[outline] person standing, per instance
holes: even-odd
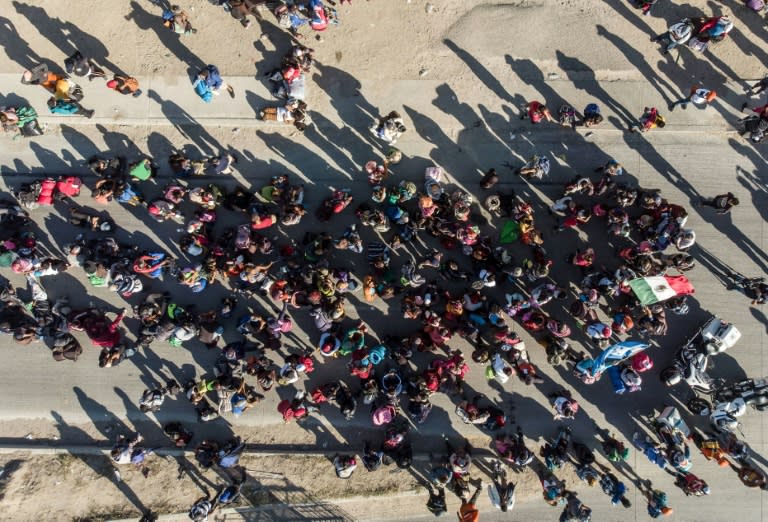
[[[680,99],[669,104],[668,108],[671,112],[677,105],[681,105],[683,109],[686,109],[689,102],[699,106],[705,107],[713,101],[716,97],[716,91],[707,89],[699,85],[695,85],[691,87],[689,96]]]
[[[718,214],[727,214],[735,206],[739,205],[739,200],[730,191],[726,194],[718,195],[712,198],[703,198],[699,201],[699,205],[708,206],[715,208]]]

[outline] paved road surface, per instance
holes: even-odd
[[[82,172],[81,159],[100,150],[126,154],[149,153],[161,161],[172,148],[185,146],[209,153],[232,147],[241,158],[236,181],[258,189],[274,174],[289,172],[303,179],[309,188],[308,207],[316,208],[329,187],[350,187],[363,202],[369,191],[360,167],[382,147],[371,141],[366,129],[374,115],[394,108],[404,113],[409,130],[398,144],[407,157],[394,171],[398,178],[420,180],[424,167],[433,161],[445,167],[454,183],[479,195],[479,173],[492,166],[502,169],[501,190],[513,190],[534,201],[549,249],[558,262],[586,239],[599,245],[599,262],[614,267],[613,249],[621,243],[606,246],[603,225],[593,222],[580,233],[549,234],[553,221],[543,209],[575,173],[586,173],[612,156],[622,161],[632,179],[645,187],[660,188],[668,199],[686,206],[699,241],[694,253],[700,265],[689,275],[696,288],[696,303],[687,317],[672,317],[669,334],[652,350],[656,366],[640,394],[614,396],[606,379],[590,387],[575,384],[566,372],[549,367],[537,345],[523,333],[533,358],[548,380],[540,388],[511,383],[501,392],[486,385],[482,367],[473,364],[467,385],[493,399],[516,404],[515,415],[529,437],[540,442],[554,433],[545,395],[563,385],[573,389],[585,408],[573,425],[575,437],[592,440],[592,422],[612,426],[627,438],[639,427],[641,415],[688,398],[681,389],[669,396],[655,378],[687,335],[712,313],[735,322],[744,335],[737,347],[716,359],[715,376],[766,375],[766,315],[736,292],[726,292],[716,276],[728,265],[750,276],[765,273],[766,148],[753,148],[732,132],[729,122],[738,117],[740,83],[734,78],[722,84],[720,101],[705,111],[692,107],[668,115],[669,126],[643,137],[626,133],[624,121],[652,103],[661,108],[689,85],[658,86],[638,81],[599,83],[576,75],[545,80],[512,65],[514,74],[498,75],[498,61],[485,66],[482,59],[451,49],[466,65],[462,83],[430,74],[423,80],[381,80],[373,75],[358,80],[337,68],[320,64],[312,88],[314,128],[301,137],[284,128],[258,123],[252,117],[260,106],[273,103],[262,81],[249,77],[230,78],[238,93],[234,101],[223,95],[210,106],[199,103],[184,77],[141,77],[146,95],[136,100],[106,92],[88,93],[86,106],[97,109],[95,120],[51,119],[49,134],[33,141],[2,141],[0,168],[7,188],[29,178],[25,174]],[[0,420],[61,417],[68,424],[113,422],[113,417],[142,425],[149,420],[134,407],[142,389],[165,373],[182,380],[210,366],[216,355],[197,345],[181,348],[159,345],[114,369],[98,370],[95,349],[89,349],[78,364],[55,364],[43,347],[6,345],[0,376],[7,400],[0,402]],[[683,499],[666,476],[633,455],[632,469],[669,491],[677,519],[698,520],[762,520],[766,495],[743,488],[732,473],[696,457],[694,471],[709,482],[714,495],[703,499]],[[609,121],[591,133],[550,127],[533,129],[516,118],[515,102],[536,96],[556,107],[562,98],[579,108],[598,97]],[[174,252],[175,228],[152,226],[139,214],[111,205],[108,212],[123,228],[117,237],[146,245],[160,243]],[[55,280],[44,281],[52,296],[70,295],[74,306],[93,302],[115,310],[125,304],[106,291],[90,289],[78,268]],[[529,186],[501,167],[503,161],[518,163],[535,152],[551,154],[554,171],[544,183]],[[376,310],[350,299],[376,335],[408,332],[410,327],[399,319],[398,303]],[[450,400],[440,396],[429,420],[417,433],[479,435],[475,429],[457,423]],[[55,252],[78,232],[62,222],[59,204],[56,211],[37,210],[32,214],[46,238],[41,242]],[[631,512],[611,508],[601,492],[577,488],[599,520],[646,519],[642,498],[634,498]],[[275,393],[241,418],[218,421],[221,430],[278,423]],[[692,205],[698,198],[731,190],[743,202],[728,217]],[[744,436],[759,456],[765,454],[766,417],[750,410],[744,418]],[[12,92],[42,108],[46,95],[41,89],[16,85],[18,74],[10,69],[0,76],[3,95]],[[330,414],[337,442],[358,444],[360,431],[369,424],[363,412],[349,425]],[[210,307],[227,291],[218,286],[197,297],[171,282],[168,286],[180,302]],[[166,405],[156,419],[191,421],[195,415],[183,399]],[[554,520],[555,510],[538,502],[517,507],[517,516],[533,520]],[[320,365],[311,382],[315,383],[343,371],[342,360]],[[578,272],[562,266],[552,274],[561,283],[578,280]],[[313,342],[317,336],[298,331],[290,346]],[[316,223],[307,222],[297,229],[280,231],[297,239]],[[363,260],[336,256],[364,275]],[[690,73],[706,77],[710,72],[693,66]],[[157,193],[160,187],[147,185],[146,193]],[[553,307],[552,314],[564,317],[566,312]],[[351,222],[350,215],[339,217],[337,223]],[[516,247],[512,251],[522,257],[526,250]],[[498,220],[486,228],[492,235]],[[24,280],[9,276],[18,287]],[[296,321],[306,324],[299,311]],[[89,204],[86,194],[78,202]]]

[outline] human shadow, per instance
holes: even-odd
[[[477,60],[474,56],[463,49],[450,39],[444,39],[442,43],[457,55],[470,69],[477,77],[483,85],[488,88],[501,99],[510,103],[515,103],[515,99],[511,96],[496,77]]]
[[[33,6],[13,0],[13,4],[17,12],[27,18],[32,25],[57,48],[69,56],[79,49],[83,55],[93,59],[99,64],[116,73],[120,73],[121,69],[109,60],[109,52],[105,45],[98,39],[85,32],[74,24],[57,18],[51,18],[44,8]]]
[[[763,220],[768,220],[768,209],[766,205],[768,202],[768,193],[765,184],[758,177],[758,171],[753,172],[749,172],[737,166],[737,181],[749,192],[752,204],[755,209]]]
[[[62,124],[60,127],[62,136],[70,145],[73,150],[81,155],[80,156],[79,160],[82,160],[84,166],[84,161],[100,152],[100,149],[92,140],[72,126]]]
[[[166,165],[166,161],[159,159],[162,158],[168,158],[172,152],[179,150],[168,138],[159,132],[153,131],[147,138],[147,147],[149,154],[149,156],[155,160],[161,168]],[[183,153],[186,155],[191,152],[189,149],[195,149],[196,154],[199,158],[200,153],[195,146],[190,147],[183,147]],[[194,154],[188,157],[196,158]]]
[[[6,94],[0,93],[0,106],[13,107],[29,106],[30,102],[25,98],[14,93],[10,92]]]
[[[629,126],[635,119],[634,115],[625,107],[621,104],[602,87],[593,70],[586,64],[577,58],[572,56],[568,56],[561,51],[557,49],[556,54],[559,66],[577,89],[582,90],[600,102],[605,104]],[[599,32],[601,26],[597,26]]]
[[[643,76],[665,101],[668,104],[674,101],[674,98],[668,94],[678,92],[676,85],[664,80],[650,65],[644,55],[633,47],[623,38],[611,32],[601,25],[597,25],[597,34],[611,43],[619,50],[623,53],[628,60]],[[625,115],[624,118],[627,123],[634,121],[634,118]]]
[[[504,130],[509,131],[510,125],[503,117],[493,115],[498,126],[493,128],[490,120],[485,116],[492,116],[488,113],[483,114],[483,106],[479,115],[468,103],[459,101],[455,92],[445,83],[436,88],[437,97],[433,100],[432,104],[446,114],[452,115],[462,127],[454,139],[449,138],[433,121],[434,133],[445,143],[432,150],[433,158],[439,164],[452,164],[451,168],[459,172],[475,172],[477,177],[473,181],[479,181],[482,174],[491,166],[499,167],[499,164],[488,165],[489,158],[504,158],[510,153],[522,161],[523,157],[519,153],[525,151],[524,145],[513,150],[500,135]],[[460,180],[455,181],[460,185],[468,181],[463,175]],[[426,116],[420,115],[419,120],[422,124],[426,123]],[[456,147],[455,151],[449,152],[452,147]],[[472,190],[468,187],[461,187],[467,190]],[[514,181],[521,182],[520,177]],[[555,134],[562,129],[556,129]],[[439,131],[442,135],[435,133]]]
[[[750,307],[750,313],[757,321],[765,326],[766,333],[768,333],[768,317],[760,310],[756,307],[752,306],[754,307]]]
[[[732,275],[737,274],[735,270],[711,251],[700,244],[696,242],[691,249],[691,253],[699,264],[705,267],[714,278],[726,288],[733,283]]]
[[[279,104],[280,101],[268,100],[259,96],[250,89],[245,91],[245,96],[247,101],[249,105],[253,110],[254,114],[258,114],[262,109]]]
[[[214,155],[225,149],[196,119],[180,106],[168,99],[164,99],[157,91],[150,89],[147,93],[148,97],[160,105],[161,109],[167,120],[173,124],[177,131],[186,138],[191,140],[196,146],[206,154],[210,155]]]
[[[30,69],[39,64],[44,62],[48,66],[50,70],[60,69],[53,61],[40,57],[36,52],[32,50],[29,44],[20,34],[13,23],[9,19],[4,17],[0,17],[0,45],[6,53],[9,59],[25,69]]]
[[[335,169],[320,158],[317,154],[298,142],[277,133],[268,134],[260,130],[255,133],[263,142],[281,158],[293,167],[294,173],[302,179],[305,184],[316,185],[320,179],[324,182],[348,184],[353,178],[349,175],[342,175]],[[324,165],[324,172],[318,170],[318,165]],[[305,173],[312,173],[311,177]]]
[[[353,177],[359,176],[366,161],[370,160],[374,154],[370,143],[361,140],[359,136],[347,126],[340,128],[319,112],[311,111],[313,126],[303,136],[330,157],[335,163],[338,168]]]
[[[728,141],[730,146],[741,156],[747,158],[752,163],[753,169],[751,172],[740,165],[736,167],[737,173],[749,177],[755,187],[764,190],[768,190],[768,175],[764,175],[765,153],[763,148],[756,148],[737,138],[730,138]]]
[[[130,3],[132,10],[130,14],[125,17],[126,20],[134,22],[140,30],[152,30],[163,45],[176,57],[179,62],[186,64],[197,70],[203,69],[206,65],[201,59],[188,49],[181,40],[181,36],[166,28],[163,24],[160,16],[151,13],[146,10],[136,1],[132,0]]]
[[[72,389],[84,411],[91,419],[94,425],[107,440],[115,440],[119,436],[131,436],[134,432],[102,405],[88,396],[83,390],[76,386]],[[126,482],[121,480],[114,484],[117,488],[136,508],[143,515],[150,511],[141,501],[137,494]],[[106,457],[100,457],[92,462],[82,456],[82,460],[98,474],[110,479],[112,474],[116,470]],[[68,426],[61,416],[52,410],[51,414],[57,422],[62,437],[88,437],[78,428]],[[105,424],[105,419],[109,419],[109,424]],[[102,465],[95,464],[103,461]]]
[[[98,123],[95,128],[102,133],[102,138],[105,144],[105,150],[107,150],[112,154],[125,156],[128,162],[136,161],[142,156],[142,152],[135,143],[124,134],[116,131],[110,130]]]
[[[70,165],[63,161],[61,156],[37,143],[33,141],[28,144],[41,166],[32,170],[35,171],[49,173],[64,173],[69,171],[75,165]]]
[[[348,73],[337,68],[319,63],[316,68],[318,72],[313,75],[313,79],[319,88],[325,92],[342,121],[351,128],[367,128],[372,120],[378,117],[378,110],[370,104],[361,92],[362,86],[358,80]],[[364,138],[368,139],[367,134],[363,133]],[[373,143],[372,139],[368,140]]]

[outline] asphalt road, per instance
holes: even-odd
[[[435,161],[445,168],[453,182],[483,199],[479,186],[480,172],[495,166],[503,176],[499,190],[512,190],[533,203],[548,248],[556,262],[552,278],[562,285],[578,282],[579,272],[561,261],[578,246],[595,246],[600,264],[616,266],[615,249],[625,243],[608,241],[603,225],[595,221],[579,232],[551,233],[554,220],[544,211],[565,182],[613,157],[625,164],[628,180],[661,190],[666,198],[687,207],[698,239],[693,252],[699,265],[688,274],[696,289],[695,303],[687,317],[671,316],[669,333],[650,350],[656,367],[646,376],[642,392],[626,396],[614,396],[607,378],[591,386],[579,385],[565,370],[550,368],[537,344],[518,327],[547,382],[533,388],[511,380],[503,390],[488,385],[481,366],[472,363],[467,386],[508,407],[513,403],[515,420],[537,444],[555,434],[546,395],[562,386],[572,389],[583,407],[574,425],[574,438],[594,443],[592,422],[611,427],[627,438],[643,426],[642,416],[689,398],[682,388],[669,392],[656,379],[683,340],[713,313],[736,324],[743,334],[738,346],[716,358],[713,375],[726,377],[767,375],[765,359],[767,317],[741,294],[725,290],[718,277],[728,266],[750,276],[765,273],[766,148],[754,148],[729,130],[741,100],[735,81],[713,108],[676,110],[668,126],[641,137],[623,131],[619,111],[590,135],[556,127],[534,128],[514,117],[513,103],[489,111],[484,104],[498,92],[475,63],[467,69],[478,76],[478,99],[451,87],[450,81],[393,82],[385,88],[374,78],[362,79],[359,91],[337,93],[330,87],[349,81],[342,70],[319,66],[313,127],[304,136],[253,121],[256,99],[269,100],[265,86],[248,76],[230,79],[239,92],[250,91],[254,96],[222,97],[210,106],[201,105],[192,92],[176,89],[183,79],[148,78],[145,98],[133,100],[102,91],[88,97],[89,107],[97,108],[96,120],[51,120],[50,133],[38,139],[11,142],[3,137],[0,166],[7,189],[29,179],[26,174],[83,172],[80,161],[97,150],[128,154],[149,153],[162,163],[172,147],[183,147],[207,152],[232,147],[241,159],[235,180],[257,190],[274,174],[289,172],[304,180],[308,188],[307,205],[314,210],[330,187],[350,187],[359,202],[366,201],[369,189],[361,168],[365,161],[381,154],[383,146],[370,140],[367,129],[374,108],[402,110],[409,130],[398,144],[407,158],[393,170],[397,179],[422,180],[424,167]],[[4,344],[0,380],[5,400],[0,403],[0,419],[60,419],[69,424],[127,422],[145,427],[156,420],[139,412],[136,401],[146,386],[170,375],[182,381],[208,369],[217,355],[194,343],[178,348],[160,344],[113,369],[98,369],[96,350],[84,342],[86,352],[77,364],[54,363],[45,347]],[[648,478],[669,493],[676,520],[761,520],[766,506],[765,494],[743,488],[733,473],[695,456],[694,472],[709,482],[714,494],[702,499],[685,499],[667,475],[634,454],[626,476]],[[580,108],[599,94],[622,103],[622,113],[639,115],[646,104],[665,106],[655,87],[643,82],[601,83],[558,79],[508,87],[522,97],[542,96],[555,108],[563,98]],[[112,204],[106,209],[121,228],[116,237],[146,246],[159,245],[177,254],[175,226],[154,226],[144,215]],[[105,290],[90,288],[80,269],[74,268],[64,275],[42,280],[53,298],[67,294],[75,307],[92,302],[116,311],[127,304]],[[379,303],[375,309],[353,297],[348,312],[365,320],[375,336],[409,333],[416,325],[400,319],[399,302]],[[55,253],[79,231],[62,221],[62,203],[52,211],[43,208],[32,212],[44,247]],[[447,397],[439,396],[429,420],[418,428],[417,435],[479,435],[477,429],[460,424]],[[239,419],[221,419],[213,426],[222,432],[281,422],[276,410],[278,394],[274,393]],[[647,519],[643,500],[635,495],[630,512],[612,508],[600,491],[576,488],[594,511],[596,520]],[[517,164],[535,152],[552,155],[553,171],[545,182],[527,185],[501,165],[507,161]],[[318,423],[327,425],[332,443],[359,445],[359,437],[370,424],[362,409],[351,424],[332,413]],[[743,433],[761,466],[766,466],[765,416],[750,410],[743,418]],[[229,292],[218,285],[197,296],[170,281],[162,284],[180,303],[207,309]],[[710,196],[732,190],[742,202],[726,217],[692,204],[701,196]],[[168,402],[156,418],[159,423],[171,419],[193,422],[194,412],[184,399]],[[301,328],[286,343],[289,348],[313,344],[317,337],[302,310],[293,315]],[[346,373],[341,359],[321,363],[306,387]],[[518,515],[532,520],[553,520],[556,510],[538,503],[518,506]],[[279,237],[300,240],[304,231],[324,228],[308,217],[300,227],[274,230]],[[343,263],[361,277],[366,272],[364,257],[334,254],[334,262]],[[40,89],[11,85],[14,94],[41,106],[46,96]],[[157,194],[170,173],[164,169],[157,184],[141,187],[149,194]],[[335,232],[353,220],[350,211],[330,222]],[[258,299],[248,305],[272,311],[275,305]],[[566,311],[553,303],[546,311],[565,319]],[[482,228],[490,235],[498,233],[499,219]],[[515,244],[511,252],[521,260],[529,251]],[[221,225],[237,223],[238,216],[225,215]],[[413,247],[413,253],[424,253],[432,242]],[[6,86],[17,74],[9,73],[1,78]],[[20,288],[24,279],[5,273]],[[707,423],[687,416],[687,420],[703,428]],[[512,287],[501,285],[493,294],[501,295]],[[135,321],[127,320],[127,330],[135,331]],[[77,202],[89,206],[86,193]],[[226,341],[239,338],[229,330]],[[502,89],[515,81],[503,79]],[[281,389],[280,398],[293,392]]]

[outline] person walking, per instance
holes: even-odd
[[[766,76],[750,86],[745,88],[744,91],[747,95],[751,97],[751,96],[758,95],[768,89],[768,76]]]
[[[134,97],[139,97],[142,93],[138,80],[134,77],[115,74],[112,80],[108,81],[106,84],[107,87],[125,95],[131,95]]]
[[[716,213],[721,214],[729,213],[731,209],[739,204],[739,200],[730,191],[726,194],[718,195],[712,198],[703,198],[697,203],[700,205],[712,207],[716,209]]]
[[[751,111],[759,115],[760,118],[768,119],[768,104],[758,107],[750,108]],[[750,106],[746,101],[742,106],[740,110],[742,112]]]
[[[233,87],[224,82],[217,67],[214,65],[210,64],[198,72],[193,87],[201,98],[207,103],[211,103],[213,95],[219,95],[222,89],[226,90],[230,95],[231,99],[235,97],[235,93]]]
[[[705,107],[713,101],[716,97],[716,91],[707,89],[699,85],[692,85],[689,96],[680,99],[669,104],[668,109],[672,112],[677,105],[681,105],[683,109],[686,109],[689,102],[699,106]]]
[[[84,57],[78,49],[73,54],[64,61],[65,67],[67,74],[74,74],[81,77],[87,77],[91,81],[95,78],[105,78],[106,76],[105,72],[99,67],[90,58]]]
[[[462,499],[462,503],[457,514],[460,522],[479,522],[479,510],[476,505],[476,502],[483,487],[482,481],[479,482],[471,498],[467,499]]]
[[[55,97],[51,97],[47,103],[49,110],[52,114],[69,115],[77,115],[84,116],[91,119],[96,111],[86,109],[76,101],[69,99],[71,100],[56,99]]]

